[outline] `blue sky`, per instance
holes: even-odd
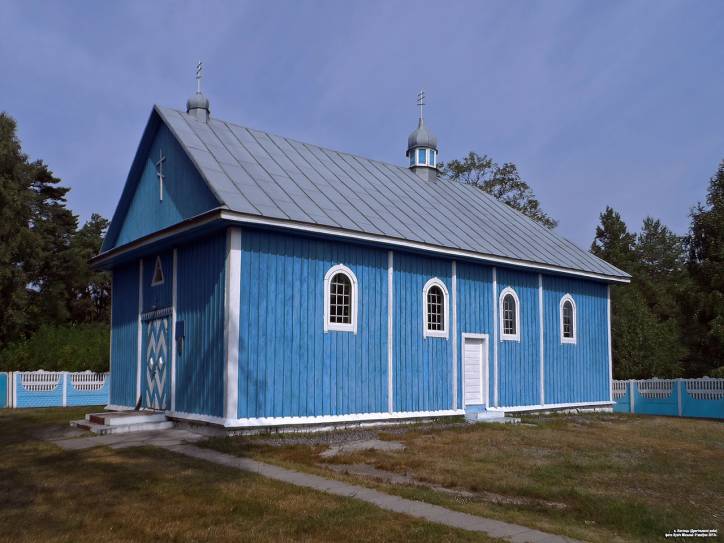
[[[0,22],[0,107],[17,119],[24,150],[33,158],[43,158],[71,190],[68,205],[85,220],[93,211],[111,217],[153,103],[182,108],[195,87],[194,66],[200,58],[205,64],[204,90],[210,99],[213,116],[298,139],[403,165],[407,134],[416,126],[415,93],[422,87],[427,93],[426,121],[439,138],[441,161],[458,158],[470,150],[489,154],[499,162],[514,161],[549,213],[560,221],[559,232],[583,247],[589,247],[600,212],[609,204],[621,212],[631,228],[637,230],[646,214],[658,217],[680,234],[687,230],[689,208],[704,197],[708,180],[724,155],[724,2],[718,1],[592,1],[410,2],[279,2],[2,2]]]

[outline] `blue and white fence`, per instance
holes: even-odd
[[[26,408],[33,407],[60,407],[71,406],[104,405],[109,403],[110,379],[110,373],[78,372],[49,372],[41,370],[33,372],[22,372],[0,373],[0,407]]]
[[[657,415],[724,419],[724,379],[702,378],[698,379],[665,379],[631,380],[627,381],[613,380],[613,386],[614,412]]]

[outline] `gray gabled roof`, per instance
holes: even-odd
[[[582,249],[475,187],[443,179],[433,182],[423,180],[407,168],[305,143],[211,118],[207,124],[182,111],[156,106],[156,110],[183,146],[221,203],[231,211],[294,223],[317,225],[432,246],[529,263],[621,279],[629,277],[626,273]]]

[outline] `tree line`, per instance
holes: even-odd
[[[691,209],[689,232],[682,236],[675,234],[657,218],[646,216],[638,233],[630,231],[618,212],[609,206],[602,212],[590,250],[596,255],[633,276],[630,284],[612,286],[612,349],[615,378],[622,379],[660,377],[697,377],[705,375],[724,377],[724,160],[709,182],[705,203],[699,203]],[[499,199],[549,228],[553,228],[558,224],[541,207],[529,185],[521,177],[513,163],[499,165],[488,156],[470,152],[465,158],[442,165],[443,172],[455,181],[471,184]]]
[[[14,119],[0,111],[0,370],[107,370],[109,358],[110,274],[92,270],[88,260],[99,251],[109,221],[95,213],[83,225],[67,206],[66,196],[69,191],[41,160],[32,161],[23,153]],[[612,344],[615,378],[632,378],[724,375],[724,160],[709,183],[706,201],[692,208],[689,232],[679,237],[657,219],[647,216],[638,233],[630,231],[618,212],[608,206],[602,213],[590,251],[632,275],[631,284],[612,286]],[[465,157],[440,165],[442,172],[454,181],[473,185],[553,230],[558,223],[545,211],[514,163],[497,164],[492,158],[472,152]]]
[[[87,261],[99,251],[108,221],[96,213],[82,225],[65,204],[68,190],[42,160],[31,161],[23,152],[17,134],[16,122],[8,114],[0,112],[0,370],[103,370],[108,368],[108,331],[110,300],[110,279],[108,274],[93,271]]]

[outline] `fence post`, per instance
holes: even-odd
[[[17,405],[17,393],[16,388],[17,372],[13,372],[11,381],[12,385],[12,403],[11,407],[16,409]]]
[[[630,413],[633,414],[635,413],[635,404],[634,391],[635,381],[633,380],[629,380],[629,388],[630,386],[629,395],[629,401]]]
[[[66,371],[67,372],[63,372],[63,378],[62,399],[62,406],[65,407],[67,406],[67,384],[68,372]]]
[[[680,378],[678,379],[677,380],[677,408],[678,416],[681,417],[683,412],[682,405],[682,379]]]

